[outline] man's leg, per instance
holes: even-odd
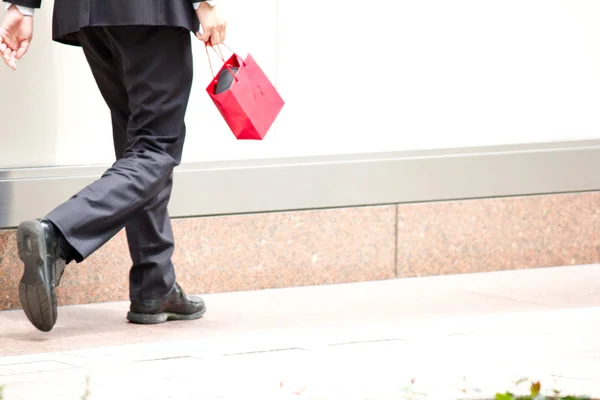
[[[107,27],[102,30],[123,81],[129,99],[130,117],[128,123],[128,144],[123,154],[103,176],[48,214],[47,219],[57,226],[68,242],[78,253],[78,261],[86,258],[104,244],[156,198],[170,181],[174,167],[180,163],[185,134],[184,119],[192,82],[192,59],[190,34],[182,29],[159,27]]]
[[[171,259],[174,249],[174,241],[170,219],[167,209],[172,189],[172,180],[170,178],[158,195],[140,212],[126,223],[125,227],[130,253],[133,263],[130,273],[130,299],[160,297],[169,291],[175,283],[175,273]],[[114,59],[103,35],[94,29],[83,32],[80,38],[85,55],[101,93],[111,111],[115,155],[118,160],[123,156],[131,139],[128,135],[128,127],[131,114],[129,106],[129,97]]]
[[[171,260],[174,250],[174,238],[169,214],[167,208],[170,199],[172,186],[172,177],[156,197],[154,201],[135,217],[126,224],[126,231],[130,254],[134,265],[130,270],[130,299],[152,299],[163,296],[173,287],[176,279],[174,268]]]
[[[138,27],[110,27],[85,30],[82,35],[92,34],[103,51],[109,50],[127,94],[130,116],[128,120],[127,145],[122,157],[100,178],[51,212],[46,218],[50,223],[30,221],[23,223],[18,235],[19,253],[26,266],[21,284],[26,295],[21,297],[26,314],[35,326],[42,330],[50,330],[55,323],[56,311],[50,316],[44,309],[51,300],[56,310],[54,289],[60,278],[56,260],[71,256],[80,262],[105,243],[129,222],[154,203],[159,204],[168,202],[168,196],[161,202],[161,195],[171,183],[173,168],[180,162],[185,133],[184,118],[191,87],[192,75],[192,58],[189,32],[174,28]],[[168,277],[163,277],[164,287],[151,289],[154,293],[138,293],[139,298],[132,302],[131,321],[149,323],[163,322],[168,319],[192,319],[200,317],[205,309],[202,301],[190,301],[176,284],[168,290]],[[132,229],[144,229],[148,226],[133,226]],[[151,298],[151,302],[140,301]]]
[[[54,287],[58,285],[66,264],[75,259],[81,261],[82,257],[68,243],[55,226],[44,220],[40,221],[25,221],[18,227],[17,238],[19,255],[26,267],[19,288],[20,301],[29,320],[41,331],[50,331],[54,325],[57,317],[57,302]],[[128,95],[117,68],[117,65],[103,36],[97,29],[90,29],[79,38],[84,42],[83,50],[98,87],[111,112],[114,141],[122,155],[126,142],[127,126],[130,114]],[[42,268],[31,268],[32,264],[41,264]]]

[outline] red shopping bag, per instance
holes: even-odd
[[[226,61],[220,53],[220,58],[223,64],[216,76],[213,71],[207,46],[207,54],[213,78],[206,90],[231,130],[238,140],[262,140],[270,129],[284,105],[284,101],[268,78],[255,61],[250,54],[244,59],[233,52],[232,56]]]

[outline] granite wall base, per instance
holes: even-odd
[[[187,292],[196,294],[389,279],[433,275],[481,272],[516,269],[598,263],[600,259],[600,192],[453,201],[223,216],[174,219],[173,224],[177,246],[174,258],[178,280]],[[128,300],[128,271],[131,264],[124,232],[120,232],[108,244],[82,263],[69,265],[58,289],[59,301],[62,305]],[[20,308],[17,290],[23,267],[16,254],[15,230],[2,230],[0,234],[0,310]]]

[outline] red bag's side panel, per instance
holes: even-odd
[[[230,90],[216,95],[209,93],[209,94],[217,108],[234,135],[239,139],[240,132],[241,133],[249,128],[254,129],[252,123],[247,116],[245,112],[235,97]]]
[[[216,78],[213,78],[207,87],[206,90],[213,102],[229,127],[236,137],[242,132],[249,123],[248,119],[243,110],[238,103],[236,98],[232,94],[231,89],[219,94],[214,94],[217,82]],[[222,70],[226,70],[230,67],[239,67],[239,61],[237,56],[234,53],[220,68],[216,75],[218,77]],[[233,80],[232,87],[237,84],[236,79]],[[237,80],[240,79],[236,76]]]
[[[247,55],[249,56],[242,62],[237,75],[238,79],[231,88],[230,91],[237,100],[237,102],[244,111],[255,130],[255,135],[247,131],[246,135],[253,136],[247,138],[262,139],[266,135],[282,109],[284,105],[284,101],[266,75],[258,65],[251,55]]]

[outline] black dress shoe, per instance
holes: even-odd
[[[153,300],[135,300],[131,301],[130,310],[126,318],[131,322],[141,324],[155,324],[173,320],[194,320],[202,317],[206,310],[204,301],[198,297],[187,297],[181,287],[176,282],[169,293],[165,298]]]
[[[17,231],[18,254],[24,265],[24,272],[19,285],[19,296],[22,307],[27,317],[34,326],[41,331],[48,332],[54,327],[57,319],[57,301],[55,290],[59,283],[65,268],[65,261],[60,254],[58,243],[59,233],[53,224],[44,220],[30,220],[20,224]]]

